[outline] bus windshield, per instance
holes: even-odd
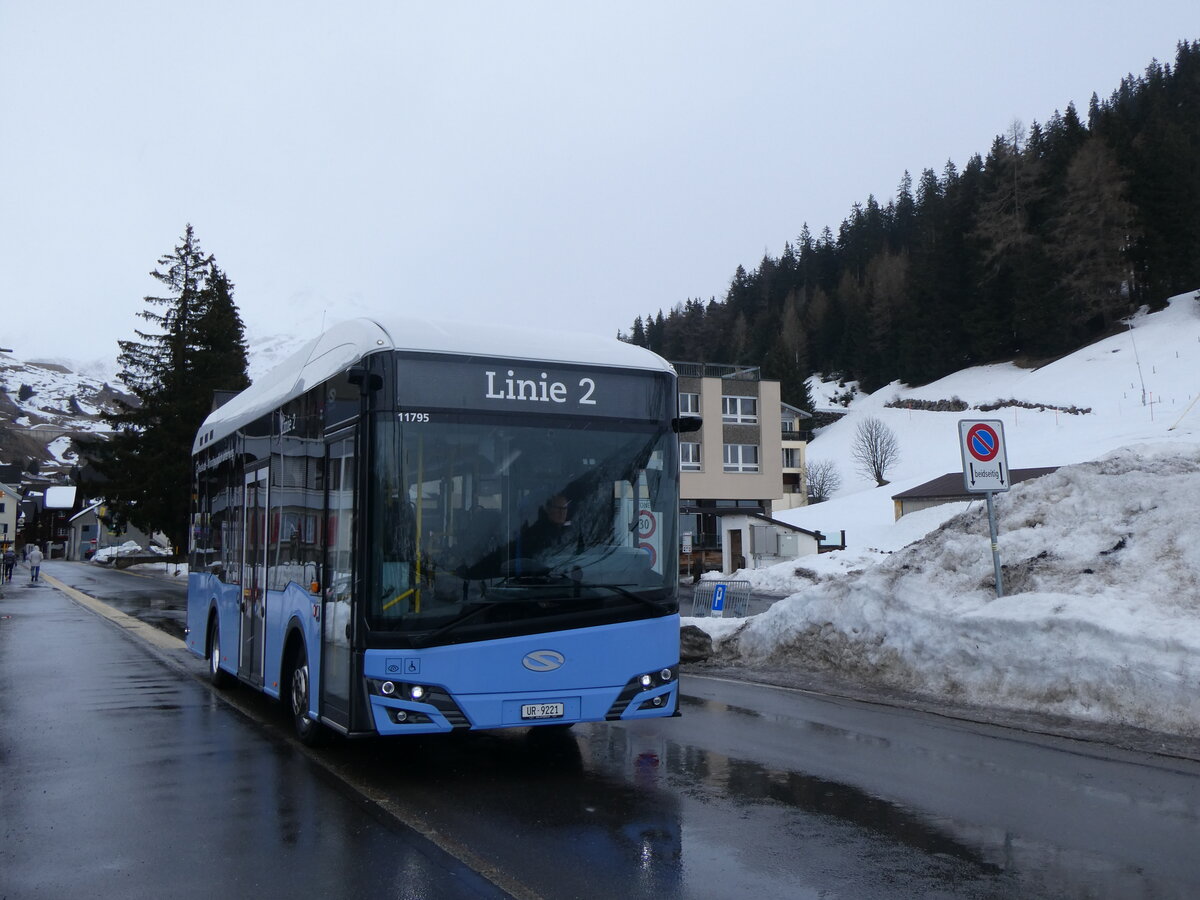
[[[555,417],[552,426],[534,416],[500,417],[461,413],[377,413],[374,423],[368,538],[368,567],[363,608],[370,633],[385,640],[427,646],[663,615],[676,612],[673,567],[677,566],[675,451],[674,435],[664,424]]]

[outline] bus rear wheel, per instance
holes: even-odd
[[[290,709],[297,738],[306,746],[318,746],[326,742],[329,733],[325,727],[309,716],[310,694],[311,686],[306,653],[302,645],[296,652],[291,670],[290,687]]]

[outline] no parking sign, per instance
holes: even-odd
[[[980,493],[1010,490],[1010,478],[1004,441],[1003,424],[998,420],[959,420],[961,454],[963,462],[964,486],[967,491]]]

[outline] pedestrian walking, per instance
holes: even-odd
[[[16,560],[15,550],[10,546],[4,551],[3,558],[3,580],[11,583]]]
[[[40,566],[44,558],[42,553],[38,547],[34,546],[28,554],[28,560],[31,571],[31,582],[36,582],[39,580]]]

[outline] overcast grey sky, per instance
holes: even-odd
[[[694,298],[722,297],[738,264],[751,268],[801,231],[837,227],[857,200],[891,200],[904,172],[962,164],[1016,121],[1043,121],[1073,100],[1084,116],[1093,90],[1106,98],[1126,73],[1140,74],[1153,57],[1170,62],[1178,40],[1200,38],[1195,0],[1141,2],[787,2],[348,2],[221,0],[203,3],[0,0],[0,344],[22,359],[63,358],[81,362],[116,356],[116,340],[132,336],[145,295],[159,291],[149,272],[192,223],[203,246],[230,275],[252,344],[280,332],[308,337],[326,323],[384,308],[475,321],[527,322],[606,334],[628,329],[634,318]]]

